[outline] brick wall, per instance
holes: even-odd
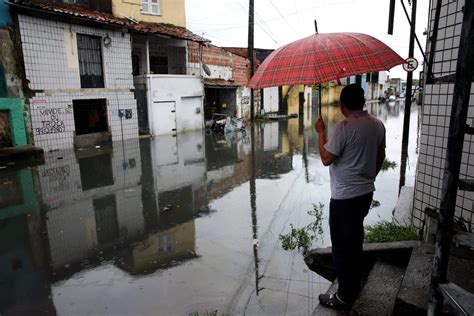
[[[122,123],[123,127],[123,140],[138,137],[138,126],[136,104],[133,93],[133,79],[132,74],[130,34],[117,31],[98,29],[21,15],[18,16],[26,75],[31,90],[41,90],[32,97],[30,106],[33,136],[35,145],[41,147],[47,151],[52,150],[72,147],[75,133],[74,116],[72,105],[72,100],[85,99],[107,99],[108,125],[114,141],[122,139]],[[81,89],[77,52],[76,37],[77,33],[98,36],[102,38],[108,35],[112,41],[109,47],[102,46],[102,52],[104,79],[104,89]],[[118,109],[131,109],[133,118],[121,120],[118,116]],[[60,127],[50,129],[51,126]]]
[[[246,85],[249,80],[249,63],[247,59],[238,55],[232,53],[222,48],[211,45],[201,47],[202,53],[202,63],[203,63],[209,66],[229,68],[232,72],[231,79],[238,85]],[[199,63],[199,44],[194,42],[188,41],[188,63]],[[215,78],[211,74],[210,78]]]

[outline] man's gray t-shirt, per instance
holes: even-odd
[[[377,155],[379,151],[385,148],[385,129],[382,122],[365,111],[358,111],[352,113],[343,121],[335,125],[331,136],[325,145],[325,149],[334,155],[337,156],[330,167],[331,191],[331,197],[334,199],[347,199],[363,195],[375,191],[374,183],[376,175],[376,167]]]

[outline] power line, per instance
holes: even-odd
[[[278,41],[277,39],[276,41],[275,35],[270,32],[272,31],[267,30],[265,26],[260,21],[261,17],[260,19],[259,16],[256,11],[255,12],[254,10],[256,19],[255,20],[260,28],[278,45],[280,45]],[[233,2],[237,4],[240,9],[244,12],[245,12],[245,15],[247,15],[247,9],[237,0],[233,0]]]
[[[272,1],[273,0],[269,0],[270,3],[281,17],[286,23],[291,29],[292,27],[292,29],[295,33],[296,31],[290,24],[284,16]]]
[[[262,29],[267,30],[269,34],[269,35],[272,39],[277,45],[280,45],[277,39],[276,38],[277,36],[272,32],[270,27],[266,22],[258,13],[255,9],[255,7],[252,9],[254,9],[257,20],[257,21],[262,27]]]

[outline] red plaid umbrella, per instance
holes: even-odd
[[[278,86],[301,84],[315,84],[359,74],[387,70],[405,62],[400,56],[382,42],[368,35],[359,33],[329,33],[327,34],[315,34],[291,43],[278,49],[268,56],[260,66],[250,81],[249,86],[255,89]]]

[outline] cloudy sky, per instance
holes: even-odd
[[[396,11],[394,29],[394,35],[387,35],[388,21],[389,0],[255,0],[255,48],[276,48],[314,33],[314,20],[317,20],[319,33],[342,32],[357,32],[369,34],[384,42],[404,58],[408,57],[409,34],[409,25],[399,0],[396,1]],[[216,46],[227,46],[246,47],[248,39],[248,0],[186,0],[186,17],[188,29],[211,40]],[[426,37],[422,34],[427,26],[428,14],[428,0],[419,0],[417,4],[416,32],[425,50]],[[406,74],[400,65],[391,70],[390,76],[406,78]],[[422,56],[415,42],[415,57],[421,62]],[[418,79],[418,74],[421,68],[417,68],[413,76]],[[407,0],[404,1],[411,15],[411,9]]]

